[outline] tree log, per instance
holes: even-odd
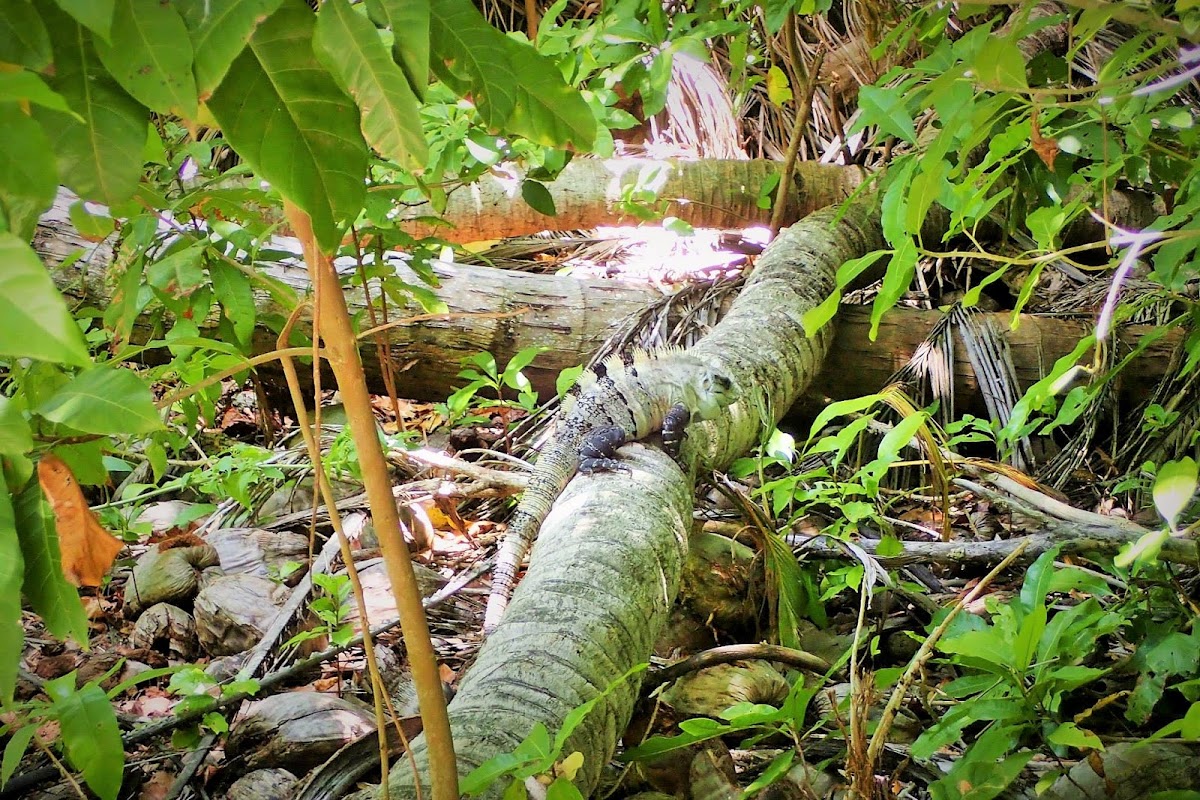
[[[538,346],[547,348],[525,372],[542,398],[552,395],[559,371],[588,360],[622,320],[662,298],[662,292],[653,287],[607,279],[582,279],[438,262],[432,266],[441,286],[434,293],[448,305],[450,316],[397,326],[388,331],[400,396],[421,400],[442,400],[464,381],[457,378],[461,359],[484,350],[492,353],[502,365],[523,348]],[[898,368],[905,364],[941,317],[941,312],[896,308],[884,316],[876,342],[869,341],[869,307],[842,306],[830,358],[807,392],[806,404],[861,395],[879,389]],[[103,308],[112,303],[111,246],[83,240],[66,218],[72,198],[63,195],[39,223],[33,246],[51,268],[58,287],[78,304]],[[1010,329],[1011,314],[994,313],[992,321],[1008,342],[1020,384],[1025,387],[1040,379],[1057,358],[1071,351],[1092,325],[1091,319],[1022,314],[1017,329]],[[1170,355],[1182,335],[1177,329],[1149,347],[1122,375],[1122,400],[1138,401],[1166,371]],[[956,347],[955,378],[960,408],[981,415],[983,407],[972,370],[960,341]],[[311,290],[304,266],[275,263],[261,266],[266,273],[306,297]],[[372,340],[363,347],[364,364],[373,392],[385,393],[380,363]],[[1123,354],[1150,330],[1150,326],[1128,325],[1117,330],[1118,354]],[[253,340],[254,355],[274,349],[275,333],[260,325]],[[265,292],[256,296],[259,317],[282,311]],[[148,318],[135,326],[134,340],[144,343],[153,334]],[[348,298],[352,314],[366,307],[362,290],[350,290]],[[281,379],[281,372],[267,365],[259,369],[268,381]],[[86,255],[63,268],[64,259],[81,249]],[[421,312],[411,308],[392,313],[392,319]],[[311,332],[311,315],[305,315],[301,330]],[[202,329],[213,330],[215,317],[202,324]],[[401,265],[396,268],[415,282],[416,278]]]

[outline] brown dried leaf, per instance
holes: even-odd
[[[64,575],[74,586],[99,586],[124,544],[101,526],[89,508],[78,483],[66,463],[52,453],[41,458],[38,467],[38,476],[43,492],[50,502],[56,519]]]

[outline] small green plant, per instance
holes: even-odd
[[[781,736],[789,741],[799,742],[821,723],[806,725],[806,717],[810,704],[819,689],[805,686],[803,680],[796,680],[792,686],[786,699],[777,707],[765,704],[739,703],[730,707],[715,719],[705,717],[682,720],[678,726],[682,732],[674,737],[655,736],[621,755],[622,760],[631,761],[649,760],[697,743],[719,737],[736,736],[748,746],[762,740]],[[798,756],[797,748],[785,748],[742,793],[748,797],[773,783],[788,772]]]
[[[1076,723],[1065,709],[1070,694],[1108,674],[1108,667],[1091,666],[1099,643],[1129,622],[1123,613],[1105,609],[1096,598],[1111,594],[1107,583],[1093,573],[1072,567],[1055,568],[1056,549],[1042,554],[1028,570],[1019,595],[1003,603],[991,597],[987,603],[990,619],[968,614],[960,616],[938,646],[962,675],[943,687],[944,695],[959,702],[911,745],[913,758],[929,759],[941,748],[958,740],[969,725],[985,726],[945,777],[929,786],[934,800],[965,798],[960,787],[971,786],[971,800],[987,800],[1000,794],[1036,753],[1023,745],[1038,737],[1061,756],[1072,750],[1103,749],[1098,735]],[[1047,599],[1051,594],[1079,592],[1092,596],[1051,616]]]
[[[452,393],[438,410],[446,417],[450,424],[487,422],[487,418],[471,415],[471,411],[487,405],[503,405],[519,407],[531,412],[537,408],[537,395],[523,371],[541,353],[548,349],[541,346],[533,346],[521,350],[512,357],[501,371],[494,356],[488,352],[483,352],[463,359],[464,368],[457,376],[469,380],[468,384]],[[505,399],[505,388],[518,392],[516,402]],[[495,399],[483,398],[479,394],[483,389],[495,395]]]
[[[43,689],[47,699],[36,699],[7,706],[13,717],[0,730],[0,737],[7,737],[0,768],[0,789],[11,779],[38,731],[47,722],[56,721],[59,726],[62,747],[70,765],[81,773],[84,782],[101,800],[114,800],[121,786],[125,761],[124,747],[111,700],[134,686],[175,672],[175,667],[145,671],[105,692],[102,686],[125,666],[122,659],[106,673],[79,687],[75,671],[44,683]],[[48,748],[54,744],[37,738],[38,748]]]
[[[544,796],[549,800],[583,800],[583,796],[572,782],[583,761],[582,754],[576,751],[563,756],[564,747],[569,737],[592,710],[626,680],[646,669],[648,665],[642,664],[634,667],[594,698],[584,703],[566,715],[562,727],[552,740],[548,731],[542,723],[536,723],[528,735],[512,752],[499,755],[481,764],[464,779],[460,788],[465,796],[479,796],[498,780],[507,778],[509,782],[503,797],[507,800],[523,800],[528,796],[525,788],[527,780],[544,784]]]
[[[198,724],[178,727],[172,734],[172,746],[182,749],[194,748],[199,744],[202,729],[222,736],[230,730],[224,715],[215,710],[205,711],[216,706],[218,700],[238,694],[255,695],[259,690],[258,681],[253,679],[238,680],[222,685],[197,666],[189,665],[174,673],[167,690],[183,698],[175,705],[174,712],[178,717],[186,714],[204,712]]]
[[[342,646],[348,643],[354,636],[354,626],[346,622],[353,607],[351,599],[352,585],[348,575],[315,574],[312,581],[324,593],[310,603],[310,609],[319,620],[319,624],[308,630],[302,631],[293,636],[285,643],[285,647],[293,647],[310,640],[326,636],[334,645]]]

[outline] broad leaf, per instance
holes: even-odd
[[[70,762],[81,771],[87,786],[103,800],[115,800],[122,782],[124,765],[124,750],[114,710],[103,690],[95,684],[88,684],[74,692],[67,692],[55,699],[54,710],[61,727],[62,737]]]
[[[148,386],[131,370],[108,366],[98,366],[81,373],[37,408],[37,413],[50,420],[86,433],[101,434],[128,434],[145,433],[160,430],[163,426]]]
[[[1197,463],[1189,456],[1177,461],[1170,461],[1162,465],[1158,472],[1153,489],[1153,497],[1156,509],[1170,528],[1174,531],[1180,515],[1187,509],[1196,493],[1198,477]]]
[[[372,14],[383,17],[394,34],[393,56],[408,78],[410,88],[418,98],[424,99],[429,81],[430,31],[430,0],[368,0],[367,7]]]
[[[318,243],[329,251],[340,241],[340,226],[349,222],[362,208],[368,152],[359,128],[357,109],[318,62],[311,46],[315,17],[301,0],[287,0],[276,13],[258,27],[245,50],[237,59],[207,105],[236,151],[265,179],[310,216]]]
[[[109,37],[114,14],[115,0],[55,0],[58,6],[72,17],[78,23],[104,39]],[[50,29],[54,29],[54,23],[50,23]]]
[[[12,776],[19,765],[37,729],[37,724],[28,724],[13,731],[9,740],[5,746],[2,764],[0,764],[0,787],[3,787]]]
[[[19,406],[10,398],[0,395],[0,454],[7,455],[23,454],[29,452],[33,447],[32,431]]]
[[[572,144],[579,149],[590,149],[596,137],[597,129],[594,115],[578,92],[564,82],[555,64],[527,45],[507,37],[502,37],[508,51],[509,62],[516,73],[516,106],[506,125],[508,129],[542,145],[556,147]]]
[[[74,365],[87,365],[90,361],[84,338],[40,260],[29,245],[11,233],[0,233],[0,357],[24,357]]]
[[[522,199],[533,209],[542,215],[551,217],[556,216],[556,208],[553,197],[543,182],[530,179],[526,179],[522,182],[521,189]]]
[[[30,0],[7,0],[0,4],[0,62],[21,65],[34,70],[40,70],[49,64],[51,59],[51,50],[49,36],[45,26]]]
[[[149,108],[160,113],[172,113],[190,118],[197,114],[197,92],[192,72],[193,52],[187,29],[177,10],[170,5],[159,0],[117,0],[110,40],[96,42],[97,54],[117,82],[136,99]]]
[[[58,638],[70,637],[85,646],[87,642],[87,621],[85,612],[75,589],[65,578],[62,570],[59,544],[51,509],[44,499],[38,481],[32,481],[16,496],[14,504],[16,527],[24,564],[23,590],[34,612],[39,615],[50,632]]]
[[[903,93],[896,87],[881,88],[870,86],[864,86],[860,89],[859,98],[860,117],[852,128],[852,132],[868,125],[877,125],[882,133],[895,136],[909,143],[915,143],[916,139],[915,125],[905,105]]]
[[[260,21],[267,18],[279,8],[282,0],[239,0],[235,2],[214,3],[210,0],[177,0],[172,4],[179,10],[190,33],[194,51],[194,75],[200,99],[206,100],[223,79],[232,63],[243,50]]]
[[[503,35],[489,24],[469,0],[442,0],[431,4],[430,33],[431,56],[430,63],[438,77],[460,96],[472,95],[486,127],[502,128],[514,111],[517,101],[516,85],[518,80],[509,63],[509,52]]]
[[[987,39],[975,59],[974,68],[979,79],[988,88],[1006,91],[1018,91],[1028,88],[1026,73],[1026,60],[1012,39],[1005,37],[992,36]]]
[[[383,156],[409,168],[424,167],[428,152],[419,115],[418,103],[405,76],[385,48],[374,25],[364,16],[352,9],[346,0],[326,0],[318,17],[314,42],[316,53],[342,87],[356,102],[362,114],[361,129],[368,143]]]
[[[0,102],[17,101],[27,101],[55,110],[73,113],[63,97],[49,88],[43,79],[36,74],[27,70],[16,72],[0,72]]]
[[[24,564],[17,532],[12,499],[4,474],[0,470],[0,704],[6,705],[12,701],[19,664],[23,650],[23,629],[21,621],[21,590],[24,574]]]
[[[131,197],[141,177],[143,147],[146,137],[146,110],[113,81],[101,65],[92,45],[90,34],[70,19],[44,7],[54,50],[54,76],[50,81],[51,88],[60,93],[78,116],[41,108],[35,112],[57,155],[59,179],[83,198],[114,205]]]
[[[15,103],[0,103],[0,211],[9,229],[23,241],[30,241],[34,234],[38,218],[53,202],[58,184],[56,163],[49,141],[36,121],[21,112]],[[0,73],[0,87],[4,83]]]
[[[224,310],[226,318],[229,319],[239,343],[249,345],[254,328],[256,316],[253,293],[249,277],[232,265],[214,259],[209,262],[208,269],[213,289],[217,300]]]

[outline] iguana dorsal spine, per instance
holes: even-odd
[[[597,369],[585,371],[575,389],[564,401],[555,433],[538,458],[528,484],[500,545],[484,620],[484,633],[490,633],[498,624],[512,594],[516,573],[556,499],[576,472],[618,468],[614,452],[624,441],[641,439],[664,430],[664,445],[677,451],[683,436],[683,429],[690,418],[711,419],[736,399],[733,381],[722,372],[677,347],[647,352],[637,351],[632,357],[614,356],[604,361]]]

